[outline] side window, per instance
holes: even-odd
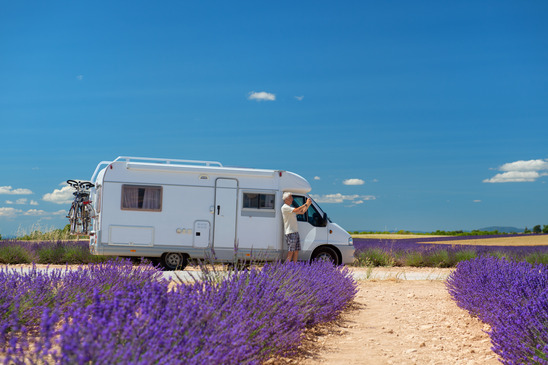
[[[263,209],[274,210],[275,194],[251,193],[247,193],[243,192],[243,208],[252,209]]]
[[[292,207],[297,208],[303,205],[306,201],[304,197],[303,196],[293,195],[293,198]],[[300,221],[306,222],[307,220],[307,218],[305,214],[297,214],[297,220]]]
[[[121,204],[121,210],[156,211],[158,212],[162,210],[162,186],[148,186],[126,185],[122,185]]]
[[[318,227],[323,227],[323,219],[321,215],[315,207],[312,204],[308,209],[306,213],[301,215],[297,215],[297,220],[299,221],[308,222],[312,225]],[[293,195],[293,200],[292,207],[296,208],[303,205],[306,201],[306,197]]]

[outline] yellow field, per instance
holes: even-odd
[[[470,245],[493,246],[541,246],[548,245],[548,235],[533,236],[525,235],[517,235],[519,236],[500,237],[494,238],[478,239],[470,238],[472,239],[454,241],[416,242],[419,243],[429,244],[460,245]]]

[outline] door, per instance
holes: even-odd
[[[214,220],[214,235],[213,240],[215,249],[224,248],[228,248],[233,249],[235,245],[236,235],[236,228],[238,185],[238,181],[234,179],[222,179],[220,178],[216,180],[215,191]]]
[[[308,250],[316,246],[327,243],[327,230],[322,223],[321,213],[316,208],[314,204],[310,206],[305,214],[297,215],[299,234],[300,235],[301,247],[303,251]],[[308,197],[294,194],[293,197],[294,199],[292,205],[295,208],[303,205]]]

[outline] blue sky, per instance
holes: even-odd
[[[214,160],[229,166],[281,169],[295,172],[310,180],[315,198],[334,220],[349,230],[469,230],[495,225],[521,227],[548,223],[548,79],[548,3],[544,1],[352,1],[204,2],[170,1],[159,2],[1,1],[0,8],[0,234],[7,236],[37,228],[63,228],[68,207],[62,184],[67,179],[89,179],[98,162],[124,156]]]

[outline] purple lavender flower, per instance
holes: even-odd
[[[52,270],[42,273],[34,270],[29,274],[0,271],[0,281],[8,293],[0,298],[0,305],[11,310],[0,319],[0,356],[4,355],[7,362],[54,362],[60,364],[107,363],[136,364],[197,364],[212,363],[235,364],[258,364],[275,355],[291,352],[298,346],[305,327],[335,318],[356,294],[356,284],[347,270],[327,263],[267,264],[263,268],[234,273],[221,281],[214,279],[179,285],[168,291],[168,281],[160,279],[158,270],[148,264],[135,267],[124,261],[80,267],[76,270]],[[25,315],[20,307],[22,303],[32,310]],[[31,304],[28,300],[35,293],[39,299]]]
[[[505,364],[548,363],[548,265],[535,265],[525,262],[517,262],[489,257],[482,257],[477,259],[461,262],[447,280],[447,287],[450,294],[460,307],[464,308],[484,322],[491,326],[490,335],[494,350]]]

